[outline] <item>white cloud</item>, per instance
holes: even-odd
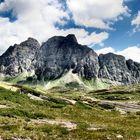
[[[28,1],[22,0],[5,0],[4,2],[0,4],[0,12],[10,11],[11,9],[13,17],[17,17],[17,21],[11,22],[10,23],[9,18],[4,18],[0,17],[0,49],[1,53],[11,45],[16,44],[14,43],[19,43],[29,37],[33,37],[37,39],[41,42],[45,41],[49,38],[55,35],[66,35],[70,33],[76,34],[77,37],[79,42],[83,44],[87,44],[87,45],[100,43],[109,37],[108,32],[104,32],[96,33],[94,32],[90,34],[86,30],[81,28],[81,29],[77,28],[65,29],[65,30],[57,28],[55,25],[57,22],[60,26],[61,25],[65,24],[70,17],[69,16],[69,11],[65,10],[64,9],[63,4],[59,2],[59,0],[29,0]]]
[[[126,59],[131,59],[135,61],[140,62],[140,47],[134,46],[130,47],[129,47],[123,50],[118,52],[118,54],[122,55],[126,57]]]
[[[135,16],[131,22],[131,25],[135,26],[135,29],[134,27],[133,32],[140,31],[140,12],[139,10],[136,16]]]
[[[97,54],[100,55],[98,54],[103,54],[110,53],[110,52],[114,53],[116,51],[111,47],[107,47],[97,50],[96,51]]]
[[[110,35],[106,32],[96,33],[94,32],[90,34],[86,31],[83,29],[77,29],[74,28],[66,30],[63,32],[61,33],[66,35],[68,34],[72,34],[74,33],[78,40],[78,42],[79,42],[84,45],[92,45],[99,44],[103,41],[107,39],[109,36]]]
[[[94,27],[104,29],[111,29],[110,24],[112,24],[112,21],[116,21],[120,19],[120,17],[124,15],[128,15],[129,10],[128,10],[127,6],[124,5],[124,1],[122,0],[67,0],[67,4],[69,8],[73,15],[73,18],[76,24],[88,27]]]
[[[108,47],[98,50],[95,51],[99,54],[105,54],[111,52],[117,54],[122,55],[127,59],[131,59],[137,62],[140,62],[140,47],[136,46],[131,46],[133,47],[129,47],[123,50],[119,51],[114,50],[112,47]]]

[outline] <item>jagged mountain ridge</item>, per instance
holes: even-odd
[[[34,70],[36,76],[38,80],[54,80],[59,78],[71,70],[72,70],[72,73],[76,73],[78,76],[88,80],[99,78],[100,79],[107,79],[113,81],[119,82],[125,84],[140,83],[140,64],[131,60],[127,60],[122,56],[110,53],[104,55],[102,54],[98,56],[94,50],[84,45],[80,45],[77,41],[76,37],[71,34],[65,37],[61,36],[55,36],[51,38],[47,41],[41,45],[40,45],[36,39],[30,38],[24,42],[18,45],[11,46],[0,58],[0,73],[6,76],[14,77],[20,74],[25,71],[29,71]]]
[[[103,55],[104,54],[99,55],[99,62],[100,68],[98,77],[99,76],[101,78],[109,79],[113,81],[117,81],[123,83],[139,83],[140,81],[140,64],[136,62],[134,62],[131,60],[126,60],[125,57],[121,56],[122,55],[118,55],[111,53],[110,53]]]
[[[37,40],[36,40],[32,38],[28,38],[27,40],[19,44],[20,45],[15,44],[14,46],[10,46],[4,54],[0,56],[0,73],[11,76],[11,77],[16,76],[21,73],[25,71],[32,71],[30,70],[34,69],[32,63],[37,52],[40,47],[40,45]]]
[[[42,46],[39,51],[38,55],[36,59],[36,74],[37,74],[39,78],[41,75],[46,79],[50,80],[58,78],[62,75],[67,72],[71,69],[73,69],[73,73],[76,73],[87,79],[91,79],[93,77],[97,77],[98,73],[99,66],[98,63],[98,57],[96,53],[91,49],[86,46],[85,46],[78,44],[78,43],[74,35],[69,35],[66,37],[54,37],[50,39],[45,43]]]

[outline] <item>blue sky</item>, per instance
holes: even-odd
[[[33,37],[39,40],[40,43],[45,41],[49,38],[55,35],[66,35],[71,33],[75,34],[80,44],[85,44],[97,51],[98,54],[112,52],[118,54],[124,55],[128,59],[132,59],[136,61],[140,62],[140,0],[106,0],[102,1],[96,0],[37,0],[28,0],[28,2],[24,0],[0,0],[0,53],[3,53],[9,46],[20,42],[25,40],[29,37]]]
[[[110,32],[109,32],[110,34],[110,38],[104,42],[108,46],[112,46],[118,50],[121,50],[126,48],[132,46],[140,44],[140,32],[132,33],[133,31],[133,25],[132,27],[131,22],[136,14],[137,14],[140,9],[140,1],[138,0],[133,0],[129,2],[126,2],[126,4],[131,11],[130,14],[132,15],[129,17],[124,17],[124,19],[119,21],[114,24],[114,28],[117,30]]]

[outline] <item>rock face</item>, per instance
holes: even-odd
[[[36,53],[40,47],[40,46],[37,40],[36,40],[32,38],[27,38],[29,39],[25,41],[18,45],[16,43],[14,46],[10,46],[6,52],[1,56],[0,57],[0,73],[5,74],[3,75],[13,76],[11,77],[16,76],[21,73],[25,71],[28,71],[32,69],[33,68],[32,65],[32,61],[33,61],[36,54]]]
[[[67,72],[71,69],[73,69],[73,73],[76,73],[81,76],[87,78],[85,79],[90,79],[98,76],[99,65],[98,61],[98,57],[96,53],[91,49],[86,46],[79,45],[74,35],[69,35],[65,37],[60,36],[58,37],[54,37],[50,39],[45,43],[42,46],[37,56],[36,61],[36,73],[40,80],[42,77],[46,79],[51,80],[61,77],[63,74]]]
[[[71,34],[65,37],[61,36],[55,36],[51,38],[40,46],[37,40],[30,38],[24,42],[18,45],[11,46],[0,58],[0,73],[13,77],[25,71],[29,71],[34,70],[38,80],[52,80],[60,78],[70,70],[74,73],[76,73],[81,77],[85,79],[90,80],[94,78],[107,79],[125,84],[130,83],[140,83],[140,64],[131,60],[125,60],[124,56],[117,55],[110,53],[104,55],[102,54],[98,56],[92,49],[87,47],[88,46],[78,44],[76,37]]]
[[[131,74],[130,74],[127,66],[126,61],[124,57],[119,55],[115,55],[112,53],[107,53],[109,54],[101,55],[99,57],[99,61],[100,65],[99,76],[101,78],[109,79],[113,81],[124,82],[122,83],[131,82]]]
[[[135,62],[129,59],[129,60],[126,61],[127,66],[130,72],[132,77],[130,78],[134,79],[134,83],[140,83],[140,63]]]
[[[103,78],[108,79],[112,81],[115,81],[123,83],[139,83],[140,81],[140,64],[132,61],[133,60],[129,60],[127,62],[124,57],[120,55],[116,55],[112,53],[110,53],[103,55],[104,54],[99,55],[99,63],[100,67],[99,74],[99,78]]]

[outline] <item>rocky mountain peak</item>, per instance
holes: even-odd
[[[131,61],[133,60],[127,60],[127,62],[124,56],[123,56],[111,53],[107,53],[109,54],[103,54],[99,55],[99,66],[100,64],[99,76],[100,78],[109,79],[112,81],[114,81],[122,83],[139,83],[140,81],[140,65],[138,62],[136,66],[136,62]],[[135,75],[133,73],[134,71]]]
[[[65,47],[65,49],[68,45],[68,48],[77,46],[78,43],[76,38],[75,35],[71,34],[67,35],[66,37],[62,36],[55,36],[49,39],[44,43],[43,43],[42,47],[47,47],[56,48],[57,50],[57,47]]]
[[[12,76],[16,76],[21,73],[28,70],[32,69],[32,61],[33,61],[36,54],[36,53],[40,47],[40,45],[37,40],[32,38],[28,38],[27,40],[17,45],[16,43],[14,46],[10,46],[5,53],[1,56],[0,57],[0,73],[3,73],[5,75]]]
[[[24,47],[25,46],[30,47],[39,48],[40,46],[39,42],[35,39],[30,37],[27,39],[27,40],[19,44],[19,46],[23,46]]]
[[[85,45],[82,45],[78,43],[76,38],[74,34],[70,34],[66,36],[55,36],[49,39],[44,43],[40,46],[37,40],[33,38],[29,38],[25,41],[19,44],[20,45],[15,44],[14,46],[10,46],[8,50],[0,57],[0,73],[14,77],[25,71],[29,71],[34,70],[38,80],[54,80],[64,76],[66,73],[71,72],[78,75],[78,76],[87,80],[98,79],[103,79],[117,82],[126,84],[131,83],[140,83],[140,64],[131,60],[126,60],[125,57],[111,53],[106,54],[102,54],[98,56],[94,50],[90,48]]]
[[[97,76],[98,67],[98,57],[96,53],[90,48],[89,48],[86,46],[78,44],[76,37],[73,35],[71,34],[65,37],[60,36],[56,36],[51,38],[46,42],[42,45],[41,49],[40,49],[36,59],[37,60],[36,67],[36,74],[37,74],[39,78],[41,76],[46,78],[44,79],[48,79],[50,80],[55,79],[62,76],[65,73],[71,69],[73,69],[73,72],[78,74],[88,79]]]
[[[74,34],[70,34],[66,36],[65,40],[72,43],[77,43],[78,44],[76,37]]]

